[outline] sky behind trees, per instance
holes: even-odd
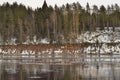
[[[62,6],[64,4],[69,3],[69,4],[74,2],[78,2],[84,7],[85,7],[87,2],[89,3],[91,7],[95,4],[95,5],[99,6],[104,5],[105,6],[117,3],[119,5],[120,5],[120,1],[118,0],[46,0],[48,5],[50,5],[54,6],[56,3],[58,6]],[[43,3],[44,0],[0,0],[0,4],[2,4],[6,2],[9,2],[11,4],[14,2],[21,3],[27,6],[29,6],[33,8],[34,9],[38,7],[41,7]]]

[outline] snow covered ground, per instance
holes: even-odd
[[[81,36],[80,34],[76,40],[78,43],[87,42],[92,43],[96,43],[98,40],[98,43],[117,43],[118,42],[119,44],[120,40],[120,32],[115,31],[117,32],[110,31],[106,31],[104,30],[103,31],[99,31],[91,32],[87,31],[87,32],[81,34]]]
[[[61,49],[61,48],[56,50],[48,49],[41,51],[38,52],[38,55],[43,58],[49,58],[53,57],[52,55],[54,52],[54,56],[57,60],[57,58],[80,58],[82,55],[87,54],[87,55],[92,54],[97,55],[101,54],[101,57],[105,58],[104,54],[112,55],[113,58],[120,58],[120,30],[118,29],[117,28],[115,32],[114,32],[111,30],[107,31],[109,30],[103,30],[101,31],[99,30],[92,32],[87,31],[78,36],[75,43],[88,43],[93,44],[95,45],[90,45],[86,47],[84,47],[78,50],[68,51],[70,50],[65,50]],[[14,49],[10,50],[12,49],[4,50],[0,49],[0,53],[5,54],[3,55],[8,54],[15,54],[13,53],[27,55],[31,54],[29,55],[34,55],[36,52],[37,51],[27,50],[20,51],[15,49],[13,50]],[[37,44],[40,43],[49,44],[49,40],[47,39],[36,40],[36,38],[34,38],[34,42],[32,43],[36,42]],[[28,44],[29,42],[30,41],[26,42],[23,44]],[[90,56],[86,56],[88,57],[89,60],[90,58]],[[109,58],[110,60],[110,55]]]

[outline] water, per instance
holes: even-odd
[[[93,62],[94,61],[87,63],[81,63],[65,64],[60,64],[54,65],[56,64],[42,63],[37,62],[39,61],[31,60],[17,60],[12,59],[8,60],[0,60],[0,80],[120,80],[120,64],[112,61],[107,63]]]

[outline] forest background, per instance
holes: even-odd
[[[98,6],[97,5],[93,5],[93,7],[90,7],[88,2],[85,8],[82,7],[79,2],[71,4],[67,4],[60,7],[59,8],[56,4],[54,7],[50,6],[47,5],[46,1],[44,1],[43,6],[34,10],[32,8],[28,7],[26,7],[22,4],[13,3],[12,5],[8,3],[4,3],[3,5],[0,5],[0,38],[1,44],[9,44],[13,42],[13,40],[15,44],[22,44],[25,42],[27,42],[29,44],[33,43],[34,44],[38,43],[41,39],[45,39],[50,43],[48,44],[58,43],[56,44],[69,43],[76,43],[75,41],[81,34],[87,32],[85,31],[93,32],[97,30],[97,29],[101,30],[105,30],[106,28],[109,32],[110,26],[112,29],[114,33],[115,29],[115,28],[120,26],[120,8],[118,4],[110,5],[109,5],[106,7],[103,6],[105,5],[101,5],[98,9]]]

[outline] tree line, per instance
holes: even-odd
[[[43,6],[34,10],[32,8],[28,7],[26,7],[22,4],[17,4],[16,2],[11,5],[9,3],[5,3],[2,5],[0,5],[0,31],[1,41],[3,44],[7,42],[9,42],[13,39],[16,39],[16,43],[17,43],[21,44],[29,39],[31,41],[33,41],[35,39],[32,37],[36,36],[36,40],[39,40],[45,38],[49,40],[50,44],[55,43],[53,42],[60,43],[67,42],[65,43],[75,42],[75,40],[80,34],[85,32],[88,31],[96,31],[97,28],[101,29],[99,30],[104,30],[106,27],[109,31],[109,27],[112,27],[113,32],[115,29],[115,27],[119,27],[120,25],[120,8],[118,4],[112,5],[108,5],[107,8],[102,5],[101,5],[99,9],[97,5],[93,5],[92,9],[89,5],[89,3],[87,3],[85,8],[82,7],[79,2],[71,4],[67,4],[60,7],[59,8],[56,4],[54,7],[54,9],[52,6],[48,6],[46,2],[44,2]]]

